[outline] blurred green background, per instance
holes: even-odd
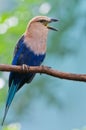
[[[59,19],[59,22],[52,25],[60,30],[57,32],[50,31],[48,36],[47,45],[47,55],[43,65],[51,66],[52,68],[57,69],[61,71],[77,73],[86,73],[86,0],[28,0],[0,0],[0,64],[11,64],[12,58],[13,56],[13,52],[15,45],[20,37],[24,32],[26,28],[28,21],[35,16],[40,15],[45,15],[50,17]],[[59,79],[45,75],[41,75],[37,74],[32,83],[24,86],[16,95],[13,101],[6,118],[5,122],[5,126],[2,130],[85,130],[86,128],[86,83],[65,80]],[[8,86],[8,79],[9,73],[5,72],[0,72],[0,123],[3,117],[5,104],[7,96]]]

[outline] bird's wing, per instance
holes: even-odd
[[[19,40],[16,45],[15,49],[14,50],[14,57],[12,63],[14,65],[18,65],[18,61],[20,56],[21,56],[23,48],[24,38],[24,34]]]
[[[18,42],[16,48],[15,47],[14,57],[12,63],[14,65],[20,65],[25,64],[31,66],[39,66],[42,62],[45,56],[45,54],[36,55],[35,52],[34,52],[29,48],[31,47],[27,47],[26,43],[24,42],[24,38],[26,37],[22,36]],[[21,87],[24,83],[28,83],[26,82],[30,83],[35,75],[34,73],[23,74],[11,72],[9,78],[9,85],[10,87],[13,80],[15,81],[15,84],[20,82],[21,81],[20,85],[18,86]]]
[[[24,34],[19,40],[16,45],[15,49],[14,50],[14,57],[20,48],[24,40]]]

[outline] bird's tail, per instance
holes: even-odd
[[[17,91],[19,85],[17,84],[16,86],[13,81],[9,90],[6,104],[4,116],[2,122],[2,126],[3,126],[7,113],[13,99],[15,95],[15,94]]]

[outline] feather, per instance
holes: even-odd
[[[15,85],[13,81],[9,90],[6,104],[5,111],[2,123],[3,126],[7,113],[9,108],[11,104],[16,92],[18,88],[18,84]]]

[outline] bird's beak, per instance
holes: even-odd
[[[47,25],[47,28],[55,31],[58,31],[58,29],[52,27]],[[55,19],[50,19],[49,23],[56,22],[60,21],[59,20]]]

